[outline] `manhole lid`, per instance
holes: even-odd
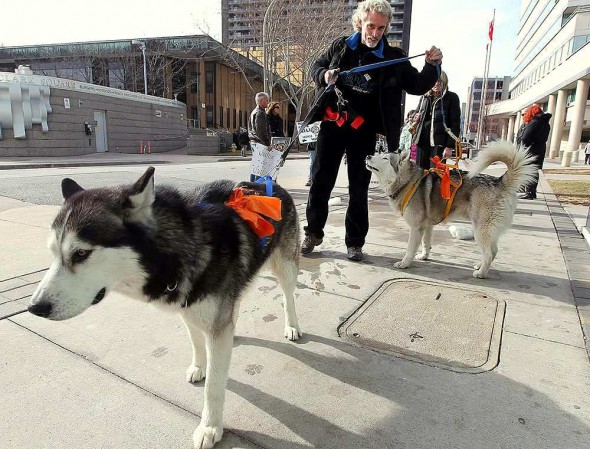
[[[493,369],[498,363],[500,341],[505,307],[505,303],[481,292],[415,280],[393,280],[386,283],[376,292],[339,327],[338,331],[342,338],[357,345],[411,360],[454,371],[478,373]]]

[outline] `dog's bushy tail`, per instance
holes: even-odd
[[[512,191],[516,191],[523,185],[535,179],[538,168],[533,164],[535,157],[528,154],[526,148],[520,147],[518,148],[509,142],[505,141],[496,141],[491,143],[482,149],[478,157],[468,171],[467,177],[474,177],[494,162],[501,162],[505,163],[507,167],[507,171],[502,177],[502,181],[505,187]]]

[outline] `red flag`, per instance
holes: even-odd
[[[489,30],[488,34],[490,41],[493,40],[494,22],[495,21],[491,21],[489,25]]]

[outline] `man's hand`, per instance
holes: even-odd
[[[446,159],[451,157],[452,155],[452,149],[448,147],[445,147],[442,154],[442,159]]]
[[[324,79],[326,84],[328,85],[333,84],[336,82],[338,76],[339,68],[335,69],[331,69],[326,71],[324,75]]]
[[[441,50],[434,46],[433,46],[429,49],[431,50],[426,50],[425,53],[426,59],[425,57],[426,62],[432,65],[442,64],[442,58],[443,56]]]

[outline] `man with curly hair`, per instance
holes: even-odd
[[[318,99],[329,85],[334,84],[346,102],[344,108],[333,89],[325,94],[315,119],[322,122],[316,146],[316,159],[314,163],[306,213],[307,217],[306,235],[301,248],[303,254],[311,253],[316,246],[322,243],[328,212],[328,201],[336,180],[342,157],[346,154],[349,185],[349,202],[345,220],[347,254],[348,260],[359,261],[363,259],[362,249],[369,228],[368,211],[368,190],[371,174],[364,166],[367,155],[374,154],[377,133],[386,135],[389,152],[398,150],[402,113],[401,107],[402,90],[414,95],[423,95],[438,81],[436,65],[442,62],[442,52],[434,46],[426,52],[426,61],[421,73],[407,61],[381,68],[345,76],[339,76],[339,71],[346,71],[358,66],[406,57],[402,49],[390,46],[385,36],[389,28],[392,17],[391,5],[385,0],[365,0],[359,4],[352,18],[354,33],[350,36],[336,39],[314,64],[310,73],[318,88]]]

